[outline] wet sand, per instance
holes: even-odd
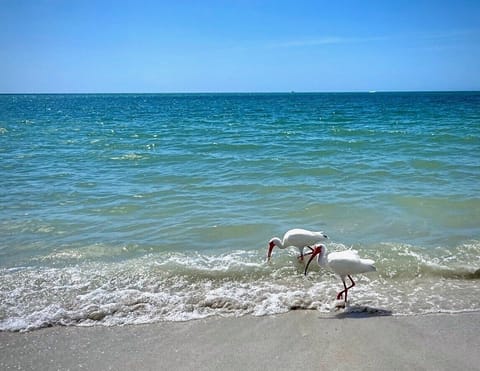
[[[286,314],[266,317],[214,318],[179,323],[169,322],[144,325],[116,327],[55,327],[24,333],[0,332],[0,370],[263,370],[480,370],[480,312],[407,316],[391,316],[380,313],[323,314],[315,311],[295,311]]]

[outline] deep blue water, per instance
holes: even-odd
[[[480,225],[480,92],[418,93],[74,95],[0,95],[0,329],[24,329],[56,324],[115,324],[198,318],[208,315],[271,314],[302,307],[328,311],[341,280],[319,269],[305,280],[294,251],[275,251],[272,265],[263,263],[268,240],[294,227],[323,230],[331,237],[327,244],[332,251],[353,247],[362,255],[377,260],[377,273],[363,276],[350,299],[356,303],[385,308],[399,314],[479,309]]]

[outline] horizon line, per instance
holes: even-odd
[[[79,91],[77,92],[73,91],[65,92],[0,92],[0,95],[71,95],[79,94],[92,95],[97,94],[99,95],[116,94],[120,95],[123,94],[127,95],[136,94],[140,95],[159,94],[334,94],[357,93],[361,94],[388,93],[434,93],[475,92],[480,92],[480,89],[476,90],[467,89],[463,90],[455,90],[450,90],[346,90],[306,91],[298,91],[294,90],[286,91],[175,91],[153,92],[114,92],[116,91],[108,92]]]

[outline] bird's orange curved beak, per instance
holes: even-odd
[[[267,256],[267,262],[269,262],[271,258],[272,253],[274,246],[275,246],[273,242],[270,242],[269,245]]]
[[[321,247],[319,246],[315,247],[314,247],[311,253],[311,256],[305,268],[304,274],[306,277],[308,269],[308,268],[311,262],[321,251]]]

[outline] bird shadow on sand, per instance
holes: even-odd
[[[374,317],[383,316],[391,316],[393,311],[386,309],[360,305],[354,305],[352,306],[348,306],[344,309],[339,309],[333,313],[335,318],[352,318],[357,319]]]

